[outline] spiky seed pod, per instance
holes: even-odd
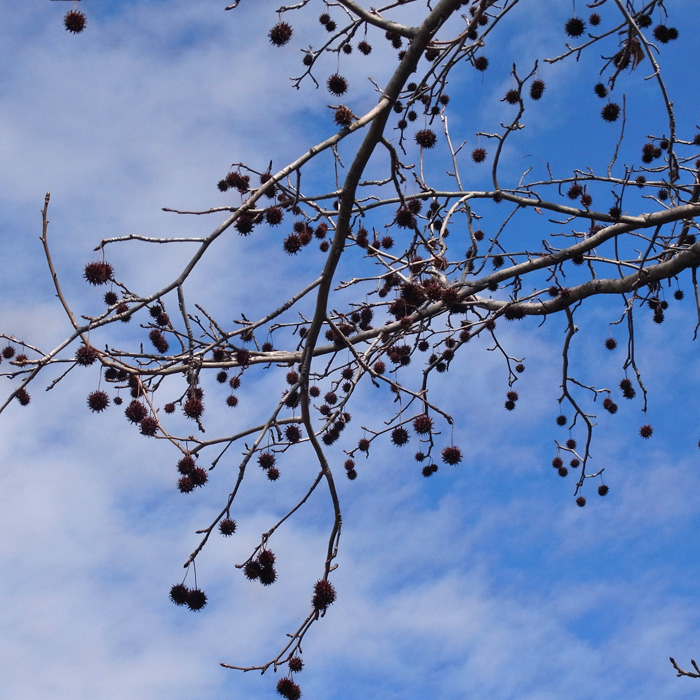
[[[397,211],[395,217],[395,222],[398,227],[403,228],[412,228],[415,226],[416,220],[412,212],[406,207],[400,207]]]
[[[204,410],[204,406],[202,400],[195,397],[191,397],[186,400],[183,406],[183,411],[186,416],[193,419],[200,418]]]
[[[274,565],[276,558],[274,554],[271,550],[264,549],[258,554],[257,560],[262,567],[271,567]]]
[[[576,499],[576,503],[578,507],[583,507],[586,505],[586,501],[585,497],[581,496],[580,496]]]
[[[226,181],[229,187],[236,189],[242,194],[248,191],[250,187],[250,176],[236,171],[230,171],[226,177]]]
[[[409,433],[402,427],[396,427],[392,432],[391,439],[393,444],[397,446],[402,446],[406,444],[409,440]]]
[[[258,457],[258,463],[261,468],[265,470],[269,469],[275,465],[276,458],[273,453],[267,452],[262,452]]]
[[[677,301],[683,300],[684,296],[684,294],[683,290],[679,289],[678,289],[674,291],[674,299],[679,300]]]
[[[631,381],[626,378],[620,381],[620,387],[623,393],[624,398],[628,399],[632,399],[636,396],[636,391],[633,386]]]
[[[260,564],[256,561],[250,561],[245,564],[244,569],[244,573],[246,577],[250,580],[254,580],[259,578],[260,574],[261,568]]]
[[[620,112],[620,108],[618,104],[614,103],[610,103],[605,105],[601,111],[601,115],[604,120],[608,122],[614,122],[618,119]]]
[[[317,581],[314,587],[314,594],[312,600],[312,604],[315,610],[320,611],[325,611],[336,599],[336,592],[334,586],[326,579],[322,579]]]
[[[668,43],[669,39],[669,30],[667,26],[662,24],[659,24],[654,28],[653,33],[654,37],[662,44]]]
[[[609,492],[609,488],[607,485],[603,484],[598,487],[598,493],[600,496],[604,496]]]
[[[616,413],[619,407],[609,398],[605,398],[603,402],[603,406],[611,415]]]
[[[531,83],[530,88],[530,95],[531,99],[535,100],[539,100],[542,96],[545,89],[545,82],[539,79],[536,79]]]
[[[180,459],[177,465],[178,470],[182,475],[189,476],[192,472],[195,467],[195,462],[191,455],[187,454]]]
[[[520,99],[520,92],[516,89],[511,89],[506,92],[504,98],[500,101],[504,101],[512,105],[518,104]]]
[[[148,414],[148,409],[144,404],[136,400],[132,400],[125,410],[125,414],[128,420],[133,423],[140,423]]]
[[[238,233],[245,236],[251,233],[254,227],[256,217],[248,211],[241,211],[234,224],[234,226]]]
[[[84,14],[76,10],[71,10],[64,16],[64,25],[66,30],[72,33],[79,33],[83,31],[86,25],[86,18]]]
[[[286,439],[291,443],[296,443],[300,441],[301,437],[301,431],[297,425],[290,425],[286,427],[285,433]]]
[[[178,488],[180,492],[185,493],[189,493],[194,490],[195,486],[192,480],[189,476],[182,476],[178,481]]]
[[[336,96],[340,96],[346,92],[348,88],[348,84],[346,79],[342,76],[336,73],[328,77],[327,84],[327,88],[329,92]]]
[[[563,464],[563,460],[559,457],[558,456],[552,459],[552,466],[556,469],[560,468]]]
[[[508,411],[512,411],[514,410],[516,406],[515,402],[511,400],[507,400],[504,404],[504,406]]]
[[[585,193],[581,195],[581,199],[580,200],[582,205],[586,207],[590,207],[592,203],[593,199],[591,195],[587,193]]]
[[[431,431],[433,426],[433,422],[431,418],[426,414],[421,414],[414,419],[413,423],[413,427],[416,433],[422,435],[429,434]]]
[[[567,21],[565,25],[565,31],[568,36],[575,38],[581,36],[585,30],[585,25],[584,21],[577,17],[573,17]]]
[[[87,401],[89,409],[94,412],[102,412],[107,408],[110,402],[109,396],[104,391],[94,391],[89,394]]]
[[[481,72],[485,71],[488,67],[489,63],[488,59],[484,56],[479,56],[474,59],[474,66],[477,70]]]
[[[354,118],[353,112],[346,105],[340,105],[336,110],[334,115],[334,119],[336,123],[340,126],[349,126],[353,122]]]
[[[509,391],[508,393],[507,391],[507,399],[514,402],[518,400],[519,396],[517,392],[513,391]]]
[[[601,98],[605,98],[607,96],[608,92],[607,88],[603,83],[599,82],[594,87],[594,91],[597,96]]]
[[[122,399],[120,396],[116,396],[113,400],[115,405],[121,405],[123,400]]]
[[[277,580],[277,576],[275,568],[271,566],[267,567],[261,566],[259,577],[261,584],[268,586],[273,584]]]
[[[294,255],[298,253],[302,246],[301,240],[298,234],[293,233],[285,238],[283,245],[283,249],[290,255]]]
[[[324,27],[327,23],[331,21],[331,17],[328,13],[324,13],[319,16],[319,21]]]
[[[152,329],[149,333],[149,338],[151,342],[156,349],[159,353],[163,354],[167,352],[169,348],[169,344],[167,340],[163,334],[159,329]]]
[[[369,452],[370,446],[370,442],[367,438],[363,438],[358,441],[358,448],[361,452],[365,452],[365,453]]]
[[[614,337],[609,337],[605,339],[604,343],[605,347],[609,350],[613,350],[617,348],[617,342]]]
[[[471,156],[473,161],[477,163],[481,163],[486,159],[487,153],[484,148],[479,147],[473,150]]]
[[[29,393],[23,387],[15,393],[15,397],[22,406],[26,406],[30,403],[31,399]]]
[[[462,461],[462,455],[461,451],[458,447],[454,446],[448,446],[443,449],[441,455],[443,462],[449,465],[455,465]]]
[[[204,608],[207,603],[207,596],[201,589],[190,589],[188,593],[186,603],[188,608],[193,611],[198,611]]]
[[[77,364],[84,366],[92,365],[97,359],[99,355],[98,351],[92,345],[83,344],[76,350],[75,357]]]
[[[13,358],[15,354],[15,350],[13,346],[9,345],[8,345],[3,348],[2,353],[2,357],[9,360],[9,359]]]
[[[301,696],[301,691],[298,685],[289,678],[281,678],[278,682],[276,687],[278,694],[287,699],[288,700],[298,700]]]
[[[84,277],[88,283],[97,286],[105,284],[112,278],[113,270],[111,264],[103,261],[96,261],[86,265],[84,269]]]
[[[416,142],[421,148],[430,149],[434,147],[437,141],[437,137],[433,130],[429,129],[424,129],[419,131],[415,134],[415,138]]]
[[[111,306],[115,305],[118,301],[118,297],[116,293],[112,291],[107,291],[104,296],[104,301],[107,306]]]
[[[204,469],[200,467],[195,467],[189,475],[189,477],[194,485],[195,486],[203,486],[207,482],[208,478],[208,472]]]
[[[364,55],[368,55],[371,53],[372,49],[371,45],[368,42],[364,41],[360,41],[357,46],[358,50]]]
[[[597,26],[601,23],[601,19],[600,15],[596,13],[592,13],[589,17],[589,23],[593,26]]]
[[[639,432],[641,437],[645,439],[646,439],[650,438],[653,433],[653,429],[651,425],[645,424],[640,428]]]
[[[189,592],[189,588],[181,583],[172,586],[170,590],[170,598],[173,603],[179,606],[185,605],[187,603]]]
[[[290,671],[295,672],[300,672],[303,668],[303,661],[299,656],[290,658],[288,663]]]
[[[122,316],[121,321],[127,324],[131,319],[131,315],[127,313],[129,309],[128,305],[124,302],[120,302],[115,308],[114,310],[116,314]]]
[[[156,419],[147,415],[140,423],[140,431],[142,435],[149,436],[153,436],[156,434],[158,427],[158,423]]]
[[[276,46],[282,46],[288,43],[292,36],[293,32],[292,28],[287,22],[278,22],[269,32],[268,36],[271,43]]]
[[[568,474],[568,469],[565,467],[563,466],[557,469],[559,476],[564,477],[566,477]]]
[[[583,192],[583,187],[577,183],[573,183],[570,187],[567,192],[568,198],[574,200],[581,196]]]

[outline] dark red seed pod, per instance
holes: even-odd
[[[172,586],[170,592],[170,598],[173,603],[179,606],[185,605],[187,602],[189,591],[188,587],[181,583]]]
[[[84,14],[76,10],[71,10],[64,16],[64,25],[66,30],[72,33],[79,33],[83,31],[86,25],[86,18]]]
[[[269,31],[268,36],[271,43],[276,46],[283,46],[291,39],[293,31],[291,26],[285,22],[280,22]]]
[[[75,357],[76,361],[79,365],[86,366],[92,365],[97,359],[99,355],[98,351],[93,346],[85,344],[80,346],[76,351]]]
[[[298,700],[301,696],[301,690],[297,684],[289,678],[284,677],[279,680],[276,687],[278,694],[287,700]]]
[[[84,276],[88,283],[97,286],[105,284],[112,278],[113,272],[113,268],[109,263],[102,261],[96,261],[86,265],[84,269]]]
[[[346,92],[348,88],[348,84],[346,79],[342,76],[336,73],[330,76],[327,81],[327,88],[333,95],[338,96],[342,95]]]
[[[605,121],[610,122],[614,122],[618,119],[620,112],[620,108],[618,104],[614,103],[610,103],[605,105],[601,111],[601,115]]]
[[[102,412],[107,408],[110,402],[109,396],[104,391],[94,391],[89,394],[87,401],[89,409],[94,412]]]
[[[418,131],[415,135],[415,139],[417,144],[421,147],[426,149],[430,149],[434,147],[437,141],[437,138],[433,130],[429,129],[425,129]]]
[[[462,455],[461,451],[458,447],[454,446],[447,446],[442,451],[442,459],[446,464],[451,465],[455,465],[462,461]]]
[[[188,593],[186,603],[188,608],[193,611],[198,611],[204,608],[207,603],[207,597],[205,593],[199,589],[190,589]]]
[[[432,429],[433,423],[432,419],[426,414],[421,414],[414,419],[413,423],[413,427],[416,433],[423,435],[430,433]]]
[[[325,611],[336,599],[336,592],[334,586],[326,579],[322,579],[317,581],[314,587],[314,594],[312,600],[313,608],[319,611]]]
[[[567,34],[571,37],[575,38],[581,36],[585,30],[585,25],[584,21],[577,17],[573,17],[566,22],[565,26],[565,30]]]

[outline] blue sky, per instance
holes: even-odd
[[[685,279],[686,300],[672,305],[661,327],[639,313],[637,358],[651,397],[646,418],[636,398],[613,416],[600,414],[593,452],[611,492],[603,499],[587,484],[588,506],[574,505],[574,482],[552,473],[558,406],[562,319],[504,325],[499,340],[525,361],[515,412],[502,409],[508,377],[502,360],[481,340],[437,382],[442,404],[455,418],[454,439],[465,455],[464,463],[425,480],[412,458],[417,440],[402,449],[377,442],[355,481],[338,480],[345,516],[338,570],[332,574],[339,599],[304,641],[305,670],[297,678],[305,697],[332,700],[351,697],[527,700],[697,697],[698,681],[676,678],[667,656],[685,666],[700,653],[698,469],[700,428],[694,391],[700,381],[690,285]],[[277,677],[223,670],[218,662],[247,665],[268,659],[307,613],[313,583],[321,574],[331,510],[321,494],[274,536],[280,581],[264,591],[235,569],[316,471],[302,456],[274,484],[254,473],[236,516],[240,529],[232,539],[213,538],[197,570],[210,604],[197,616],[171,605],[167,594],[198,538],[230,488],[236,460],[215,472],[207,488],[185,496],[175,489],[175,451],[138,435],[117,410],[94,416],[83,403],[99,377],[93,368],[74,372],[49,393],[36,383],[30,407],[11,406],[0,418],[0,555],[4,564],[0,587],[6,603],[0,613],[0,673],[6,698],[185,700],[274,697]],[[39,241],[44,193],[52,191],[50,237],[66,293],[82,314],[102,309],[101,292],[86,288],[81,274],[100,238],[131,233],[159,236],[205,235],[222,219],[165,214],[160,208],[204,209],[230,202],[215,187],[232,162],[283,166],[333,130],[328,94],[307,83],[295,91],[288,80],[317,25],[314,9],[294,20],[297,42],[275,51],[266,38],[277,5],[243,2],[236,12],[223,12],[224,2],[81,2],[89,24],[82,36],[65,33],[61,17],[71,4],[43,1],[17,6],[0,29],[0,256],[0,330],[48,349],[60,343],[70,326],[58,307]],[[604,166],[620,131],[599,121],[601,103],[592,93],[600,61],[539,65],[549,89],[503,157],[515,173],[548,160],[561,176],[582,165]],[[224,318],[254,314],[311,278],[322,257],[290,258],[281,252],[281,232],[224,240],[188,282],[188,295]],[[450,125],[473,148],[475,131],[504,118],[512,54],[525,65],[560,50],[571,7],[549,2],[521,3],[511,25],[484,50],[493,63],[484,75],[458,69],[450,86]],[[620,309],[598,299],[579,315],[572,356],[582,382],[615,387],[622,376],[622,352],[602,348]],[[700,19],[697,3],[679,1],[671,9],[682,38],[664,48],[660,60],[675,104],[681,138],[693,137],[699,121],[697,76],[686,68],[693,50],[690,30]],[[110,249],[109,258],[126,281],[148,292],[181,268],[191,247],[170,248],[167,255],[138,243]],[[664,129],[644,65],[617,85],[627,98],[629,152]],[[392,54],[378,39],[371,59],[348,61],[349,102],[357,112],[377,100],[365,78],[385,79]],[[348,440],[393,405],[387,388],[357,391]],[[265,397],[279,395],[279,378],[258,373],[234,421],[264,416]],[[464,159],[463,174],[470,187],[486,187],[485,171]],[[536,243],[544,236],[533,217],[522,219],[523,236]],[[126,344],[140,337],[137,327],[118,325],[115,342]],[[309,187],[327,190],[323,161]],[[446,168],[435,150],[425,168],[439,174]],[[637,431],[646,421],[654,425],[653,439],[644,442]],[[357,269],[361,259],[351,251],[341,275]],[[213,418],[212,433],[231,422],[231,412]],[[537,27],[538,42],[516,29]],[[343,444],[329,450],[340,461]]]

